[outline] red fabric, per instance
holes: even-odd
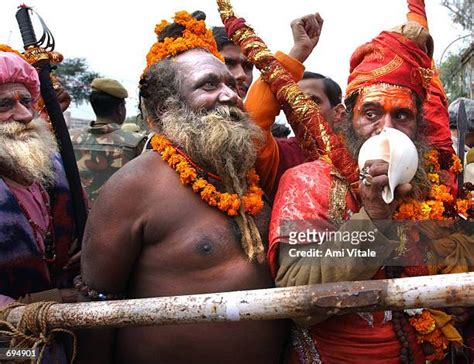
[[[373,326],[360,316],[356,314],[341,316],[335,316],[321,323],[310,328],[310,333],[320,354],[323,363],[378,363],[399,364],[400,344],[393,330],[392,324],[384,321],[384,312],[374,312],[373,317]],[[295,221],[317,221],[321,224],[330,224],[328,213],[331,196],[331,188],[334,176],[331,175],[333,167],[321,159],[313,162],[302,164],[285,172],[281,178],[279,188],[275,198],[269,233],[270,248],[268,254],[268,262],[274,278],[278,270],[278,248],[280,243],[286,243],[287,237],[280,231],[281,222],[286,220]],[[416,364],[424,364],[424,356],[416,342],[411,326],[405,333],[414,351]],[[348,192],[346,196],[347,209],[356,212],[358,208],[357,203]],[[299,363],[297,354],[293,351],[289,353],[288,359],[290,363]],[[376,275],[374,279],[384,278],[383,272],[379,271],[381,275]]]
[[[285,221],[309,221],[314,229],[314,223],[325,224],[329,226],[318,226],[321,230],[330,229],[330,220],[328,215],[332,180],[331,173],[334,167],[323,160],[316,160],[316,161],[305,163],[286,171],[280,179],[279,187],[275,197],[269,231],[269,244],[268,261],[272,275],[275,277],[278,269],[278,250],[279,244],[287,242],[287,237],[283,235],[280,229],[281,223]],[[357,211],[358,207],[356,202],[349,192],[346,196],[347,207],[352,211]]]
[[[300,147],[296,138],[292,136],[291,138],[285,139],[276,138],[279,154],[279,163],[277,171],[274,185],[270,195],[271,200],[273,200],[276,194],[280,180],[285,171],[296,166],[306,162],[306,157],[303,151]]]
[[[24,207],[28,213],[28,217],[44,231],[48,231],[50,222],[48,209],[46,205],[50,203],[50,199],[47,193],[42,194],[40,185],[36,182],[29,186],[24,186],[4,177],[4,181],[7,185],[10,191],[15,197],[19,203],[19,205]],[[43,254],[45,249],[43,233],[37,229],[32,229],[39,249]],[[48,200],[44,200],[43,195]]]
[[[323,363],[349,363],[358,364],[373,363],[396,364],[400,363],[400,343],[394,332],[391,322],[384,322],[384,312],[373,312],[373,326],[370,326],[368,322],[357,314],[341,316],[334,316],[320,324],[312,327],[310,331],[312,337],[320,354]],[[425,364],[425,358],[420,346],[415,344],[412,347],[416,364]],[[408,342],[412,343],[416,343],[415,335],[411,326],[409,326],[408,331],[404,330]]]
[[[376,83],[385,83],[392,84],[409,88],[423,98],[427,92],[424,86],[429,86],[423,79],[420,68],[429,70],[431,67],[431,60],[429,56],[416,45],[413,41],[409,40],[400,34],[392,32],[383,32],[371,41],[357,48],[351,57],[350,64],[350,74],[346,94],[348,95],[361,88]]]
[[[424,118],[427,122],[426,136],[429,143],[438,150],[445,151],[454,154],[454,151],[452,145],[451,133],[449,127],[449,121],[448,104],[445,91],[438,76],[436,76],[431,82],[429,90],[429,96],[425,101],[423,105]]]
[[[425,8],[424,0],[408,0],[407,3],[410,12],[413,13],[417,14],[417,15],[422,17],[426,19],[426,15]]]

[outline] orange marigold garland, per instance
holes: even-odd
[[[187,159],[185,156],[181,155],[175,146],[163,135],[155,134],[151,141],[152,148],[160,154],[162,159],[171,167],[176,170],[179,174],[181,182],[185,185],[190,185],[193,191],[199,194],[201,198],[211,206],[215,207],[231,216],[237,216],[242,203],[246,213],[254,216],[258,214],[263,207],[263,193],[262,189],[258,187],[259,177],[254,169],[250,170],[247,176],[248,189],[241,198],[236,194],[218,191],[215,186],[203,178],[199,176],[197,171]]]
[[[188,50],[198,48],[206,49],[220,60],[224,61],[222,55],[218,52],[216,43],[211,30],[206,28],[204,20],[197,20],[192,15],[185,11],[175,12],[174,22],[185,27],[182,37],[175,38],[167,37],[161,42],[154,43],[150,49],[146,57],[147,63],[147,69],[153,64],[165,58],[175,56]],[[165,20],[163,20],[155,26],[155,32],[157,37],[169,23]]]
[[[434,319],[432,314],[427,310],[423,310],[421,314],[417,314],[409,318],[409,322],[415,328],[418,343],[430,343],[434,350],[434,353],[425,358],[430,361],[436,360],[440,360],[444,358],[445,352],[448,347],[449,341],[439,328],[436,327],[436,322]]]
[[[16,50],[7,45],[3,44],[0,44],[0,51],[14,53],[16,54],[26,61],[26,59],[23,54],[22,54]]]
[[[439,152],[435,150],[431,150],[425,154],[425,159],[427,175],[429,180],[432,184],[430,192],[429,199],[422,201],[411,199],[402,202],[393,216],[395,220],[412,220],[416,221],[431,220],[452,220],[455,216],[451,213],[453,212],[466,218],[468,217],[469,204],[469,200],[465,199],[456,199],[452,192],[452,189],[442,182],[442,173],[444,172],[439,161]],[[452,173],[460,173],[462,170],[462,165],[457,155],[451,156],[451,165],[445,169]]]
[[[452,164],[449,170],[451,172],[457,174],[462,172],[463,171],[462,164],[460,159],[457,155],[453,154],[452,157]]]
[[[451,188],[443,181],[446,171],[454,174],[462,172],[462,165],[458,157],[454,155],[449,159],[441,161],[439,152],[435,150],[431,150],[425,154],[425,166],[428,178],[431,183],[431,189],[427,200],[419,200],[411,199],[401,202],[393,217],[397,220],[410,220],[415,221],[438,220],[452,220],[458,215],[468,218],[469,200],[465,199],[456,199]],[[433,347],[434,352],[425,358],[430,361],[443,359],[449,344],[449,340],[440,329],[436,326],[436,322],[431,312],[425,309],[409,318],[409,322],[416,332],[417,342],[421,344],[428,343]],[[427,266],[404,267],[404,272],[410,275],[428,275]],[[422,274],[418,274],[414,270],[419,270]],[[416,250],[410,254],[415,254]]]

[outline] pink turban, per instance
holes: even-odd
[[[13,83],[22,83],[29,90],[34,102],[40,97],[40,83],[36,69],[29,64],[19,56],[13,53],[0,51],[0,84]]]

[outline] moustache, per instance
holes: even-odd
[[[236,122],[241,122],[246,121],[250,118],[246,112],[235,106],[223,105],[219,105],[214,108],[208,111],[203,112],[203,116],[218,116],[231,121]]]
[[[27,124],[12,120],[14,121],[8,121],[0,123],[0,134],[5,137],[15,140],[20,140],[38,136],[38,129],[36,125],[31,122]]]

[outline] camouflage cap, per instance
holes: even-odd
[[[126,89],[117,81],[113,79],[107,78],[96,78],[92,81],[91,86],[92,90],[97,91],[103,92],[118,98],[124,99],[128,97],[128,93]]]

